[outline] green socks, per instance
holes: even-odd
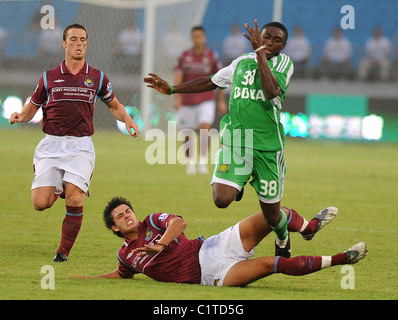
[[[281,214],[281,218],[278,224],[277,225],[273,227],[271,225],[271,229],[276,233],[278,239],[282,242],[286,240],[288,235],[288,231],[287,228],[288,224],[287,217],[286,213],[282,210],[280,210]]]

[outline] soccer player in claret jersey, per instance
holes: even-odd
[[[177,111],[178,125],[179,129],[183,130],[185,137],[187,162],[186,173],[191,175],[196,173],[196,160],[193,156],[192,130],[201,130],[200,139],[200,153],[198,167],[198,172],[202,174],[207,174],[209,131],[215,119],[216,98],[217,94],[214,90],[193,94],[180,94],[174,95],[174,106]],[[221,62],[218,54],[206,46],[206,36],[205,29],[201,26],[196,26],[191,29],[192,47],[182,53],[174,70],[175,76],[174,80],[176,84],[189,81],[204,76],[209,76],[217,72],[221,67]],[[219,90],[217,104],[221,115],[227,114],[227,108],[223,91]]]
[[[276,255],[290,257],[290,245],[286,214],[280,208],[280,202],[283,196],[285,171],[284,148],[284,129],[280,119],[280,113],[285,96],[293,71],[293,64],[290,58],[285,54],[281,53],[285,46],[288,38],[288,32],[284,25],[278,22],[272,22],[264,25],[260,32],[256,19],[253,28],[245,24],[247,33],[242,34],[251,42],[254,52],[241,55],[230,64],[219,71],[213,76],[199,78],[173,87],[154,73],[144,79],[148,87],[153,88],[164,94],[177,93],[193,93],[211,90],[218,88],[232,87],[229,104],[230,113],[223,118],[220,123],[221,147],[217,155],[212,181],[213,199],[217,207],[226,208],[234,200],[239,201],[242,197],[244,185],[251,179],[250,183],[255,189],[258,195],[261,208],[265,218],[276,234],[275,248]]]
[[[111,273],[94,277],[95,278],[133,278],[135,274],[142,273],[155,280],[165,282],[187,283],[220,286],[243,286],[274,273],[281,273],[294,276],[305,275],[331,266],[356,263],[365,257],[367,251],[365,242],[357,243],[344,252],[329,256],[299,256],[292,258],[286,258],[278,256],[253,258],[255,248],[264,237],[271,232],[271,228],[264,218],[261,212],[252,215],[220,233],[205,239],[201,237],[191,240],[183,233],[187,225],[181,216],[162,212],[149,215],[141,222],[137,217],[130,202],[124,198],[115,197],[108,204],[104,211],[103,216],[106,226],[118,236],[124,238],[124,244],[118,252],[119,267]],[[326,208],[316,215],[314,219],[308,222],[293,209],[282,208],[288,218],[288,228],[290,232],[299,232],[304,236],[312,238],[320,229],[332,221],[334,217],[335,208]],[[93,278],[87,276],[73,276],[77,278]]]
[[[65,59],[60,65],[43,73],[30,101],[23,108],[20,113],[13,113],[9,120],[10,124],[30,121],[41,106],[43,111],[43,117],[42,130],[46,135],[36,148],[33,160],[34,174],[34,179],[32,183],[32,202],[35,209],[41,211],[51,207],[59,196],[65,198],[66,214],[62,227],[61,243],[52,262],[61,262],[66,261],[81,227],[83,216],[83,203],[88,191],[95,164],[95,152],[91,137],[94,133],[93,122],[94,105],[98,96],[106,104],[115,118],[125,123],[127,130],[131,136],[136,137],[139,132],[138,126],[130,117],[122,104],[118,101],[113,92],[111,83],[106,75],[102,71],[95,69],[87,64],[85,57],[88,41],[88,35],[86,30],[82,25],[74,24],[66,27],[63,34],[63,46],[65,50]]]

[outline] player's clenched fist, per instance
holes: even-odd
[[[16,123],[23,122],[23,115],[20,114],[16,112],[12,113],[9,119],[9,123],[12,124]]]

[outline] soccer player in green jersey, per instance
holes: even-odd
[[[150,73],[148,78],[143,78],[149,88],[153,88],[164,94],[201,92],[221,88],[231,87],[230,106],[230,113],[223,118],[220,124],[221,146],[217,156],[212,182],[213,199],[217,207],[226,208],[232,201],[237,200],[242,196],[245,184],[251,179],[250,183],[255,189],[258,195],[263,215],[276,234],[276,255],[290,257],[290,242],[287,227],[287,216],[280,208],[280,202],[283,195],[285,170],[284,149],[284,130],[280,118],[280,113],[290,79],[293,73],[293,64],[290,58],[281,52],[287,43],[288,33],[284,25],[278,22],[271,22],[265,25],[260,32],[256,19],[253,28],[245,24],[247,32],[243,34],[252,44],[254,52],[241,55],[228,66],[220,70],[211,77],[203,77],[174,86],[169,85],[166,81],[155,74]]]

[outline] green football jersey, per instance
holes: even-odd
[[[285,141],[283,125],[280,120],[280,114],[288,85],[294,69],[292,61],[287,55],[282,53],[268,60],[268,64],[274,75],[281,89],[280,95],[270,100],[266,96],[262,88],[258,69],[258,65],[255,53],[247,53],[234,60],[230,65],[222,69],[213,76],[212,80],[214,84],[221,88],[231,87],[231,92],[229,104],[230,111],[229,118],[225,118],[220,127],[221,143],[225,145],[247,147],[264,151],[279,151],[284,149],[284,141]]]

